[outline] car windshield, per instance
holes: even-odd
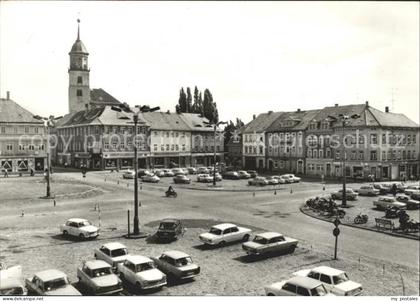
[[[128,252],[126,248],[122,248],[120,249],[112,250],[111,253],[111,257],[116,257],[123,256],[128,254]]]
[[[333,281],[335,285],[345,282],[349,280],[348,276],[344,273],[340,274],[336,276],[333,276]]]
[[[147,263],[138,264],[136,267],[136,272],[140,272],[150,270],[155,268],[155,266],[153,262],[145,262]]]
[[[105,268],[100,268],[93,270],[92,271],[92,277],[99,277],[107,275],[110,275],[112,272],[110,268],[108,267],[103,267]]]
[[[223,232],[219,229],[215,228],[211,228],[209,232],[209,233],[217,235],[221,235],[222,233]]]
[[[267,244],[268,241],[266,241],[268,240],[260,236],[256,236],[253,240],[255,242],[261,244]]]
[[[52,290],[57,289],[68,284],[68,282],[67,278],[63,277],[61,278],[55,279],[44,283],[44,287],[45,291],[48,291]]]
[[[91,225],[92,224],[88,221],[84,221],[79,223],[79,227],[82,227]]]
[[[161,223],[159,229],[164,230],[173,229],[175,226],[175,224],[173,223],[166,222],[168,223]]]
[[[175,265],[178,267],[185,266],[191,264],[192,264],[193,261],[192,261],[191,257],[185,257],[183,258],[178,259],[175,261]]]
[[[311,290],[311,295],[314,296],[323,296],[327,294],[327,292],[324,286],[322,284],[312,289]]]

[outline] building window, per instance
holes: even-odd
[[[29,133],[29,127],[25,127],[24,131],[25,129],[25,133]]]
[[[109,143],[105,142],[107,143],[104,143],[104,149],[109,149]]]
[[[412,152],[412,159],[416,159],[416,152],[414,149]]]
[[[166,144],[166,151],[169,151],[170,149],[170,148],[169,144]],[[167,134],[169,134],[168,132]]]
[[[157,151],[158,149],[158,145],[156,144],[154,144],[154,151]]]
[[[356,151],[352,151],[351,154],[351,160],[356,160]]]
[[[326,151],[326,158],[331,158],[331,151],[332,150],[328,149]]]
[[[263,154],[264,150],[263,151],[263,146],[260,146],[259,149],[259,153],[262,154]]]
[[[335,154],[336,156],[335,155],[336,159],[336,160],[340,160],[340,151],[336,150]]]
[[[363,151],[359,151],[359,155],[358,159],[360,160],[364,160],[364,152]]]
[[[412,143],[415,144],[416,144],[416,136],[417,135],[413,134],[412,139]]]
[[[378,144],[377,143],[377,134],[371,134],[370,137],[370,143],[374,145]]]
[[[402,152],[402,159],[405,160],[406,158],[406,152],[404,149]]]
[[[382,161],[386,161],[386,151],[382,151]]]
[[[186,147],[184,143],[182,146],[182,151],[185,151],[186,149]]]
[[[386,144],[387,143],[386,140],[386,134],[382,134],[382,144]]]
[[[164,146],[165,145],[161,144],[161,151],[164,151]]]
[[[376,161],[377,159],[377,152],[375,151],[371,151],[370,154],[370,160],[372,161]]]
[[[5,134],[6,131],[5,127],[1,127],[1,133],[4,134]]]
[[[77,89],[77,96],[79,97],[83,96],[83,93],[81,89]]]
[[[407,144],[411,144],[411,135],[407,135]]]
[[[78,84],[82,84],[83,83],[82,76],[78,76],[77,78],[77,82]]]
[[[44,150],[44,145],[42,144],[40,145],[39,146],[39,150]]]
[[[313,158],[317,158],[318,156],[318,152],[315,148],[313,151]]]
[[[398,155],[397,159],[400,160],[401,160],[401,150],[398,151]]]
[[[310,149],[308,149],[308,155],[307,153],[308,157],[308,158],[312,158],[312,150]]]
[[[12,144],[7,144],[6,146],[6,150],[10,151],[14,149],[13,148]]]
[[[179,145],[175,145],[175,150],[178,151],[179,151]]]

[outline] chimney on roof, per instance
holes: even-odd
[[[301,109],[299,108],[298,107],[297,112],[301,112]]]
[[[274,112],[271,110],[267,112],[269,113],[267,114],[270,114]]]
[[[335,107],[338,107],[338,104],[336,102]]]
[[[6,96],[7,100],[10,100],[10,91],[7,91],[7,98]]]
[[[385,108],[385,112],[388,113],[389,113],[389,107],[387,105]]]
[[[165,113],[170,114],[170,110],[166,110],[168,111]]]
[[[254,113],[253,116],[253,120],[256,119],[256,115]]]
[[[369,102],[367,100],[365,103],[367,107],[369,106]]]

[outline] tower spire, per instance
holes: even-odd
[[[79,18],[77,19],[78,25],[77,40],[78,41],[80,41],[80,19]]]

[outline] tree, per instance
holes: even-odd
[[[194,89],[194,93],[193,100],[194,98],[192,109],[192,113],[200,113],[201,109],[201,105],[199,103],[199,92],[196,85]]]
[[[205,89],[204,94],[203,105],[203,109],[204,117],[205,117],[211,122],[217,122],[218,120],[218,115],[216,103],[213,102],[213,98],[211,92],[207,89]]]
[[[178,103],[179,109],[178,107],[179,112],[187,112],[187,97],[184,91],[183,86],[180,91],[180,94]]]
[[[186,104],[186,111],[184,112],[191,113],[192,111],[192,98],[191,91],[189,87],[187,87]]]

